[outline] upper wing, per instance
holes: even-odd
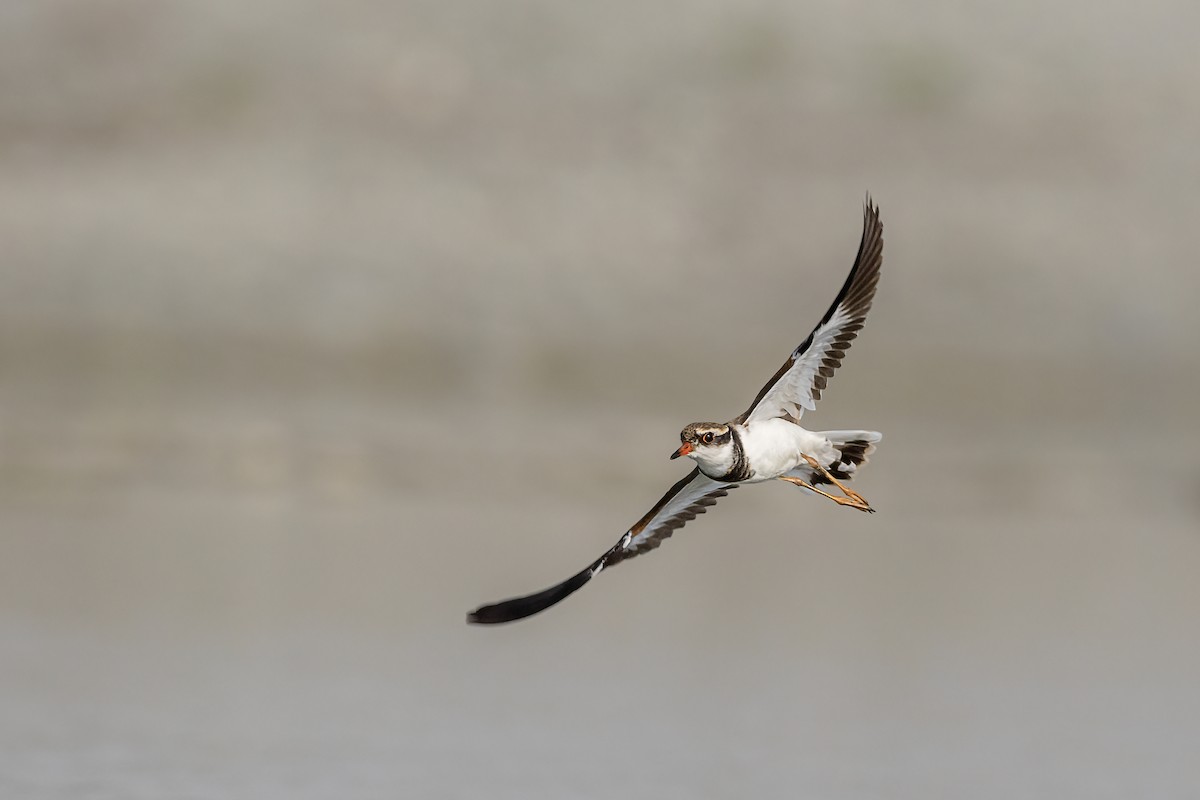
[[[827,380],[841,363],[843,357],[863,325],[875,293],[882,261],[882,229],[878,209],[868,197],[864,209],[864,228],[856,260],[841,290],[820,322],[760,391],[747,411],[737,418],[737,422],[744,423],[789,415],[798,420],[805,409],[813,410],[827,384]]]
[[[467,615],[468,623],[491,624],[513,621],[539,612],[559,602],[580,588],[604,568],[656,548],[677,529],[704,512],[735,485],[712,481],[696,468],[671,488],[648,513],[644,516],[609,550],[585,569],[563,582],[537,593],[481,607]]]

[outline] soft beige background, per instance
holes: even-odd
[[[1194,2],[918,3],[188,2],[76,2],[0,4],[0,796],[18,798],[1064,798],[1195,797],[1200,788],[1200,513],[1197,199],[1200,195],[1200,7]],[[776,485],[740,490],[653,555],[613,571],[550,613],[498,630],[465,626],[469,607],[560,580],[610,545],[685,468],[666,459],[684,422],[736,415],[823,311],[851,263],[866,190],[881,203],[888,245],[878,305],[811,425],[882,429],[886,440],[857,486],[880,510],[870,518]]]

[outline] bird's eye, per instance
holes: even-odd
[[[702,435],[701,439],[703,443],[707,444],[711,444],[713,442],[714,436],[712,432],[707,432]]]

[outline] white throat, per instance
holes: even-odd
[[[694,459],[704,473],[710,477],[717,477],[725,475],[733,468],[735,457],[734,443],[730,441],[719,445],[699,445],[688,455]]]

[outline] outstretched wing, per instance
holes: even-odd
[[[883,238],[878,209],[868,197],[864,209],[864,228],[856,260],[843,286],[822,320],[758,394],[749,409],[735,421],[743,423],[780,417],[788,415],[798,420],[805,410],[813,410],[825,387],[863,325],[874,296],[879,277],[882,260]]]
[[[673,486],[646,515],[641,518],[615,545],[585,569],[565,581],[537,593],[481,607],[467,615],[468,623],[493,624],[514,621],[537,613],[561,601],[584,585],[604,568],[657,548],[665,539],[727,494],[734,485],[712,481],[697,468]]]

